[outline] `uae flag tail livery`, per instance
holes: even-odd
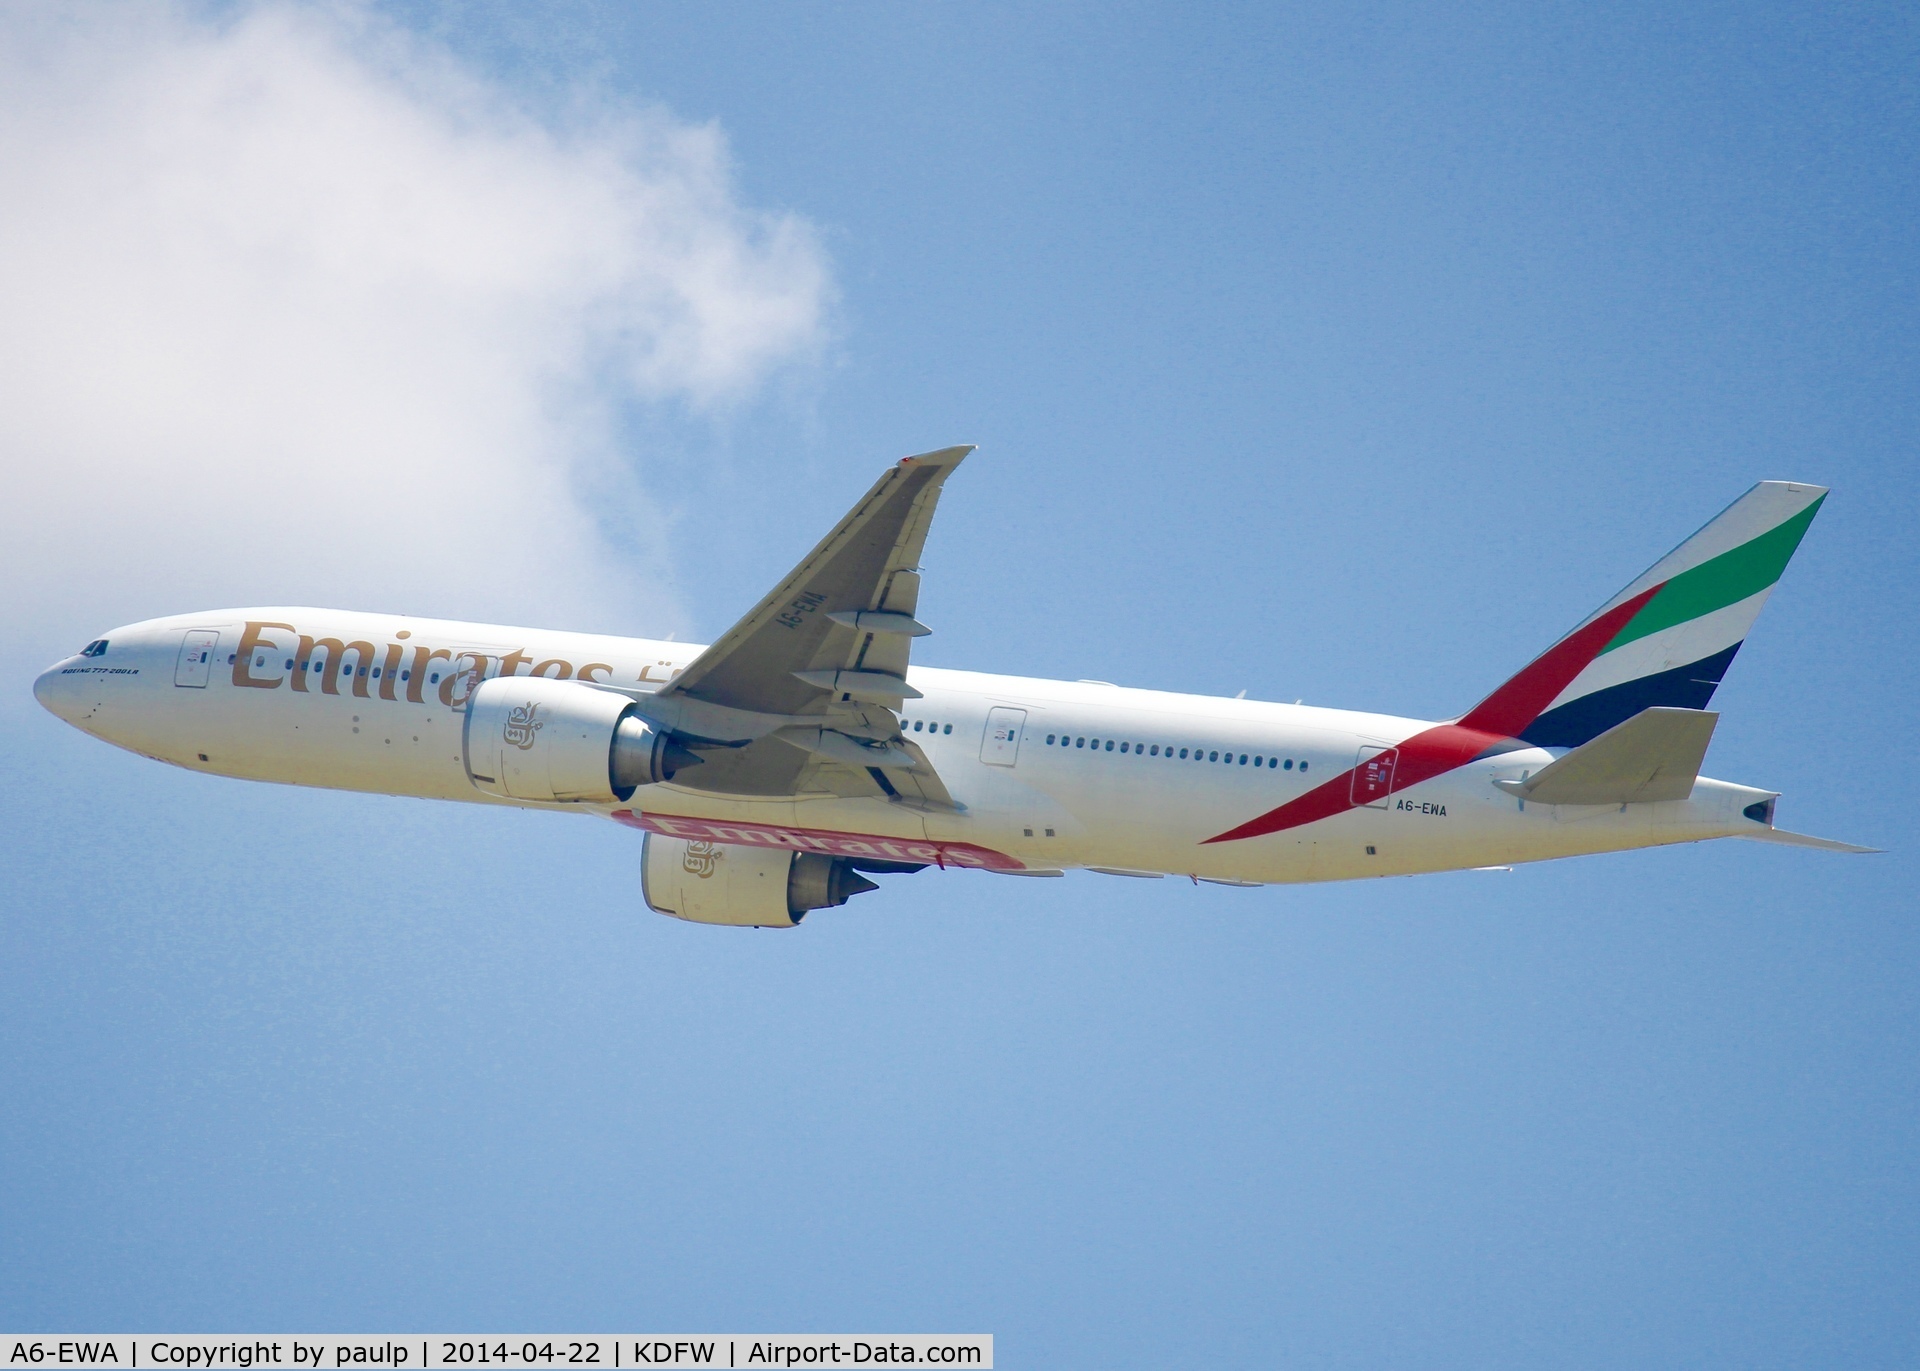
[[[1390,755],[1379,753],[1305,794],[1207,841],[1232,842],[1300,827],[1404,790],[1478,760],[1527,747],[1577,750],[1650,710],[1703,711],[1827,494],[1825,487],[1767,480],[1754,487],[1456,721],[1426,729],[1404,740]]]
[[[1539,747],[1578,747],[1651,707],[1704,710],[1826,496],[1821,487],[1771,481],[1759,483],[1463,718],[1464,725],[1505,733]]]

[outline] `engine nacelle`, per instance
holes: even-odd
[[[463,753],[467,771],[475,786],[504,798],[542,802],[610,803],[629,799],[637,787],[669,780],[679,768],[700,761],[665,733],[637,714],[635,704],[623,695],[579,682],[516,676],[484,680],[469,698],[463,730]]]
[[[779,849],[715,843],[646,834],[642,856],[643,898],[654,911],[689,921],[732,926],[787,927],[796,926],[810,909],[841,905],[854,895],[878,888],[855,871],[846,859]]]

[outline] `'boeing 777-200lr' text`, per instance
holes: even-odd
[[[1730,836],[1848,852],[1869,850],[1773,828],[1776,794],[1698,775],[1717,717],[1705,707],[1827,493],[1820,486],[1762,481],[1477,705],[1447,722],[911,666],[924,546],[943,483],[972,449],[957,447],[900,460],[778,586],[712,646],[309,608],[247,608],[154,619],[113,630],[37,678],[36,697],[64,721],[118,746],[190,769],[246,779],[592,813],[644,832],[643,895],[653,909],[699,923],[783,927],[876,886],[867,876],[937,867],[1048,877],[1076,868],[1128,876],[1182,875],[1230,886],[1323,881],[1481,867]]]

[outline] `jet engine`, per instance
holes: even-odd
[[[796,926],[810,909],[841,905],[854,895],[878,888],[855,870],[849,860],[814,853],[687,840],[650,833],[645,836],[642,855],[643,897],[652,910],[688,921],[733,926],[788,927]]]
[[[503,798],[541,802],[609,803],[628,800],[639,786],[667,781],[680,769],[701,761],[668,734],[637,714],[635,704],[624,695],[579,682],[514,676],[484,680],[469,699],[463,730],[463,753],[467,771],[476,787]]]

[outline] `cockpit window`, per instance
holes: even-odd
[[[108,640],[102,639],[90,642],[82,651],[80,655],[84,657],[95,658],[104,655],[108,647]]]

